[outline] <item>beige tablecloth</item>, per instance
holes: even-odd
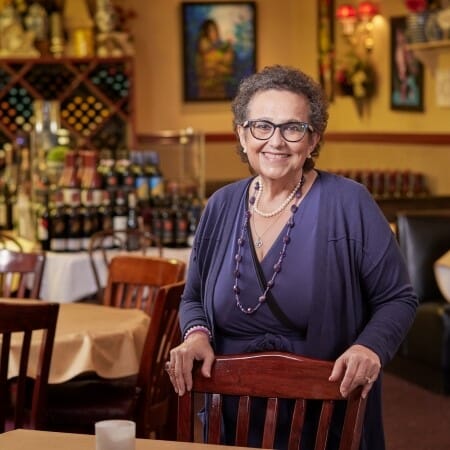
[[[439,288],[444,298],[450,303],[450,250],[437,260],[434,264],[434,271],[436,280]]]
[[[95,371],[98,375],[108,378],[116,378],[132,375],[138,373],[139,363],[150,319],[143,311],[135,309],[126,309],[89,304],[69,303],[60,305],[60,307],[49,379],[49,383],[60,383],[68,380],[84,372]],[[19,335],[13,336],[10,357],[9,377],[17,376],[20,345]],[[32,361],[28,375],[34,378],[41,336],[38,331],[33,334],[31,355]]]

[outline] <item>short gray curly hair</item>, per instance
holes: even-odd
[[[232,103],[231,107],[233,114],[233,124],[234,130],[237,135],[237,126],[243,124],[248,118],[248,106],[254,95],[259,92],[273,89],[278,90],[283,90],[305,96],[309,103],[309,114],[308,121],[320,138],[311,154],[312,158],[307,159],[304,167],[305,171],[310,170],[314,167],[314,158],[318,157],[323,140],[323,136],[327,126],[328,120],[328,101],[322,87],[308,75],[294,67],[278,65],[274,65],[266,67],[260,71],[242,80],[239,85],[237,93]],[[247,156],[243,151],[243,149],[239,144],[238,151],[242,161],[248,162]]]

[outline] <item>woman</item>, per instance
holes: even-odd
[[[203,361],[202,373],[209,376],[215,353],[222,354],[269,350],[289,351],[311,357],[336,360],[329,379],[340,381],[341,392],[345,396],[359,385],[364,385],[362,396],[369,395],[361,449],[384,450],[381,410],[381,368],[392,358],[413,320],[417,303],[393,234],[387,222],[369,193],[363,186],[351,180],[314,169],[314,162],[319,153],[328,118],[327,102],[319,85],[302,72],[289,67],[272,66],[242,81],[232,106],[241,155],[256,175],[229,185],[216,192],[209,200],[197,232],[180,312],[180,320],[184,341],[170,352],[169,373],[176,392],[181,395],[192,386],[191,372],[194,360]],[[230,404],[225,416],[226,442],[233,432],[234,405]],[[255,427],[252,445],[258,445],[258,428]],[[274,302],[282,312],[272,312]],[[276,448],[284,448],[285,444],[280,440]]]

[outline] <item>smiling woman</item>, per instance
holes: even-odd
[[[184,341],[171,351],[169,365],[172,383],[179,396],[192,388],[191,372],[194,360],[202,361],[202,374],[209,376],[215,355],[247,353],[274,350],[334,361],[328,379],[337,383],[343,398],[360,388],[364,397],[369,396],[361,450],[384,450],[380,404],[381,380],[379,376],[381,368],[394,354],[413,320],[416,301],[395,237],[370,193],[360,184],[339,176],[315,169],[315,160],[319,154],[328,119],[328,103],[322,87],[306,74],[292,67],[270,66],[241,81],[232,108],[241,159],[250,166],[252,176],[219,189],[209,199],[197,230],[185,289],[180,307],[180,320]],[[292,415],[292,403],[281,401],[275,448],[286,449]],[[230,398],[224,401],[224,443],[233,444],[236,426],[237,404]],[[261,448],[264,404],[258,405],[252,410],[249,446]],[[313,410],[307,412],[305,429],[315,429],[318,417]],[[333,419],[333,429],[339,430],[344,413],[339,407]],[[307,433],[302,438],[302,446],[313,448],[313,437]],[[328,449],[338,449],[338,433],[330,438]]]

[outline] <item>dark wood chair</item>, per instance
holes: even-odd
[[[164,370],[164,363],[168,358],[170,349],[177,345],[181,340],[178,322],[178,311],[180,300],[184,287],[184,280],[160,287],[152,311],[151,319],[137,376],[116,380],[105,380],[98,377],[84,377],[64,383],[51,386],[49,401],[49,418],[48,429],[56,431],[87,433],[93,434],[95,421],[110,419],[127,419],[136,421],[136,436],[142,438],[154,437],[174,440],[176,421],[170,422],[171,408],[176,402],[176,397]]]
[[[94,278],[97,288],[95,299],[100,303],[102,302],[104,289],[100,277],[100,270],[103,269],[109,270],[110,262],[114,253],[110,250],[114,249],[121,252],[134,251],[142,252],[142,255],[146,255],[150,247],[156,247],[158,256],[163,258],[163,248],[159,239],[149,232],[145,230],[133,230],[118,231],[106,230],[94,233],[90,238],[88,251],[90,264],[93,272]]]
[[[45,253],[41,252],[18,252],[1,248],[0,253],[0,281],[1,297],[34,298],[39,298],[40,289],[46,258]]]
[[[274,448],[276,427],[280,399],[292,399],[295,403],[292,416],[288,449],[299,449],[305,417],[312,401],[321,401],[321,407],[314,450],[325,450],[332,414],[338,403],[346,401],[345,417],[340,442],[339,450],[357,450],[359,446],[366,403],[361,397],[361,388],[354,391],[347,400],[342,399],[339,389],[339,383],[328,381],[334,363],[327,361],[315,360],[288,353],[272,352],[262,352],[249,354],[218,356],[213,366],[211,378],[205,378],[201,373],[199,364],[194,366],[193,377],[193,389],[178,399],[177,441],[194,441],[194,424],[195,418],[194,395],[201,393],[211,394],[211,400],[208,404],[208,416],[209,426],[207,431],[208,443],[219,444],[221,440],[221,412],[223,396],[239,396],[239,406],[235,440],[234,446],[247,446],[251,403],[255,397],[267,399],[267,403],[261,448]]]
[[[0,325],[1,347],[0,370],[0,432],[15,428],[23,428],[44,429],[46,420],[46,400],[48,379],[53,347],[55,331],[59,309],[59,304],[55,303],[7,300],[8,301],[0,301]],[[28,368],[30,361],[30,349],[32,332],[36,330],[42,330],[42,341],[38,358],[34,383],[27,375]],[[23,332],[21,339],[21,349],[18,362],[18,376],[8,380],[8,373],[10,362],[10,353],[12,333]],[[31,385],[31,408],[28,403],[30,398],[27,394]],[[18,335],[14,335],[14,339],[18,339]]]
[[[161,286],[180,281],[184,278],[186,264],[180,260],[138,255],[121,254],[113,257],[110,263],[109,268],[107,284],[103,296],[103,305],[110,306],[132,308],[132,307],[142,309],[152,316],[152,310],[155,303],[154,301]]]

